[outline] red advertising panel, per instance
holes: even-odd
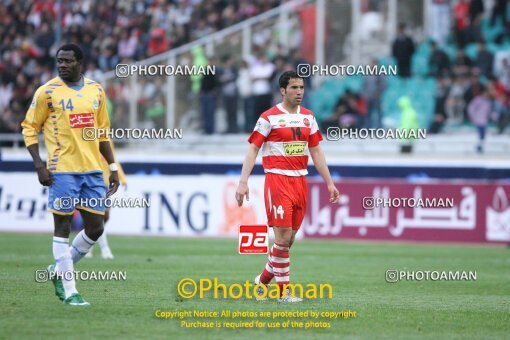
[[[335,204],[329,203],[329,194],[323,182],[309,181],[308,200],[308,210],[303,226],[305,237],[320,238],[343,238],[387,240],[441,241],[450,242],[510,242],[510,209],[508,199],[510,195],[510,187],[508,183],[494,182],[446,181],[419,183],[391,180],[343,180],[336,183],[341,195],[339,203]]]

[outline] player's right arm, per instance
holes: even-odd
[[[249,200],[249,196],[248,179],[253,169],[260,148],[265,141],[271,130],[271,125],[266,117],[263,114],[258,120],[254,130],[248,140],[250,144],[242,169],[241,176],[235,196],[239,207],[242,206],[245,195],[248,202]]]
[[[240,180],[236,192],[236,199],[238,203],[238,206],[242,206],[245,195],[248,202],[249,200],[249,196],[248,179],[253,169],[260,147],[251,142],[248,150],[242,169]]]
[[[26,146],[33,160],[35,168],[37,170],[39,182],[44,186],[50,186],[53,182],[50,171],[46,167],[39,154],[38,141],[38,135],[48,117],[48,113],[46,101],[42,87],[40,87],[35,94],[32,102],[24,120],[21,125],[22,127],[22,132]]]

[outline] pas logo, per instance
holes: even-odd
[[[93,103],[93,107],[94,109],[98,109],[99,105],[99,103],[97,99],[94,99]]]
[[[238,238],[239,246],[239,254],[267,254],[269,250],[268,243],[268,225],[241,225],[239,228],[239,234]]]
[[[69,115],[70,127],[73,128],[77,128],[94,127],[94,114],[92,113],[78,113],[76,114],[71,114]]]
[[[32,101],[30,106],[31,108],[35,108],[36,106],[36,98],[34,97]]]
[[[278,123],[280,127],[284,127],[286,126],[286,122],[285,119],[280,119],[278,122]]]
[[[306,127],[310,127],[310,120],[309,122],[308,118],[304,118],[303,121],[303,122]]]

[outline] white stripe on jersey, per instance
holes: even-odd
[[[283,175],[296,177],[299,176],[305,176],[309,173],[308,172],[306,169],[296,170],[292,170],[274,169],[264,169],[265,173],[270,173]]]
[[[310,135],[314,134],[319,130],[318,125],[316,121],[315,116],[308,114],[300,114],[300,106],[298,106],[297,114],[292,114],[285,110],[281,104],[277,104],[278,109],[285,113],[277,114],[272,114],[267,117],[267,120],[263,118],[259,118],[255,127],[254,130],[260,133],[265,137],[268,136],[272,129],[286,128],[291,127],[309,127],[311,131],[310,130]],[[305,124],[304,118],[308,120],[307,124]]]

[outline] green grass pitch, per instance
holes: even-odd
[[[224,283],[242,283],[247,279],[251,280],[262,268],[267,256],[237,255],[237,240],[194,239],[143,237],[109,237],[116,258],[112,261],[103,261],[95,248],[95,258],[82,260],[74,269],[84,271],[127,271],[127,281],[78,281],[77,289],[93,305],[87,309],[62,305],[54,295],[52,283],[35,283],[35,270],[43,269],[52,261],[51,235],[1,233],[0,238],[0,302],[1,306],[0,338],[95,338],[104,337],[125,338],[205,338],[209,339],[270,337],[318,339],[359,338],[427,338],[431,339],[472,338],[478,339],[508,338],[510,331],[510,248],[492,246],[438,245],[342,242],[297,240],[291,251],[291,278],[294,283],[331,283],[333,289],[333,299],[307,300],[300,304],[284,305],[274,301],[260,302],[253,300],[213,299],[209,293],[204,299],[176,301],[176,283],[182,278],[217,278]],[[227,329],[223,328],[203,329],[181,328],[179,320],[155,318],[156,309],[168,311],[200,310],[205,311],[326,311],[356,310],[357,318],[330,320],[330,328],[303,329],[289,328]],[[477,281],[408,281],[396,283],[385,283],[386,269],[413,270],[461,270],[477,272]],[[251,321],[247,318],[221,321]]]

